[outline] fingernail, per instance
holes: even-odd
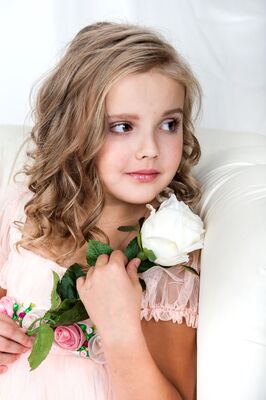
[[[136,268],[138,268],[140,264],[141,260],[138,258],[136,259],[135,260],[135,264]]]

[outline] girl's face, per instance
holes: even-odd
[[[134,204],[144,204],[152,201],[158,193],[170,183],[176,173],[182,157],[183,137],[182,121],[184,97],[184,88],[173,80],[156,71],[150,71],[145,73],[131,74],[120,80],[110,89],[106,99],[106,106],[108,126],[106,140],[97,156],[96,164],[105,192],[106,202],[112,203],[123,202]]]

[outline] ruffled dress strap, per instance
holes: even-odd
[[[32,194],[27,187],[26,184],[17,183],[9,187],[5,196],[1,199],[0,204],[0,287],[6,289],[6,278],[8,262],[8,258],[11,251],[13,251],[16,241],[20,239],[21,234],[17,227],[13,224],[15,220],[23,221],[25,217],[24,208],[25,204],[29,199]]]
[[[146,289],[142,295],[141,314],[141,318],[149,321],[152,317],[157,321],[170,321],[181,324],[184,316],[187,326],[197,328],[198,324],[198,310],[199,288],[199,276],[188,270],[184,269],[177,265],[169,268],[164,268],[156,265],[138,276],[145,281]],[[200,249],[190,254],[190,261],[185,264],[190,266],[198,272],[200,269],[199,259],[200,261]]]

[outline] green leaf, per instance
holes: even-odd
[[[138,268],[137,272],[140,273],[144,272],[154,266],[154,263],[147,259],[143,261],[142,260]]]
[[[32,350],[28,358],[29,363],[31,368],[31,371],[37,368],[41,363],[47,356],[51,348],[52,344],[54,340],[54,332],[52,328],[47,324],[41,324],[39,331],[36,337],[33,345]]]
[[[186,269],[191,272],[197,275],[197,276],[201,276],[200,275],[196,270],[189,266],[182,265],[183,268]]]
[[[70,325],[76,322],[78,322],[89,318],[88,314],[81,300],[65,299],[61,304],[59,308],[55,310],[48,310],[44,316],[44,320],[51,320],[54,327],[61,325]]]
[[[156,258],[156,257],[153,251],[149,249],[145,248],[143,249],[144,253],[151,262],[155,262]]]
[[[141,217],[143,218],[140,218],[138,222],[139,222],[139,226],[141,230],[143,224],[145,220],[145,217]]]
[[[55,272],[53,270],[53,279],[54,283],[53,284],[53,288],[51,294],[51,309],[55,309],[60,305],[61,301],[60,297],[57,291],[58,284],[60,280],[60,279],[59,275]]]
[[[134,231],[138,231],[138,226],[134,225],[136,226],[119,226],[117,229],[120,231],[127,232]]]
[[[143,251],[139,251],[141,252],[138,252],[136,257],[140,258],[141,261],[143,261],[147,259],[147,257]]]
[[[39,326],[40,328],[41,322],[39,322],[43,320],[43,317],[39,317],[41,318],[38,318],[32,322],[28,328],[26,333],[28,336],[32,336],[39,331]],[[38,326],[37,325],[36,327],[37,323],[39,323]]]
[[[139,248],[137,238],[136,236],[134,239],[132,239],[124,251],[124,253],[127,257],[129,261],[137,256],[138,252],[139,252]]]
[[[96,262],[99,255],[104,254],[111,254],[113,250],[106,244],[103,243],[95,240],[89,240],[88,242],[86,256],[88,265],[90,266],[94,266]]]
[[[142,291],[145,291],[146,287],[146,284],[144,280],[140,278],[139,277],[139,281],[142,287]]]
[[[63,276],[60,283],[58,285],[58,291],[60,296],[62,300],[67,299],[79,299],[79,296],[76,287],[76,282],[77,278],[81,277],[86,275],[79,264],[72,264],[67,270]]]
[[[140,231],[137,236],[138,245],[140,249],[143,249],[142,244],[141,235]]]

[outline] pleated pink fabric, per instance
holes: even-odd
[[[35,370],[30,372],[28,361],[29,352],[22,355],[19,359],[9,366],[8,371],[0,376],[0,400],[13,400],[17,399],[38,400],[56,399],[61,400],[115,400],[107,365],[90,359],[81,357],[77,353],[54,347],[42,364]],[[0,210],[0,287],[7,289],[7,296],[12,296],[16,298],[17,303],[29,304],[34,303],[36,307],[45,310],[50,308],[50,295],[53,284],[52,271],[56,271],[61,278],[67,269],[54,262],[23,248],[18,252],[14,245],[20,237],[20,231],[13,225],[14,220],[25,221],[24,206],[30,198],[31,194],[24,184],[16,184],[8,193],[2,202]],[[198,314],[199,277],[192,273],[175,266],[167,269],[155,266],[149,270],[139,275],[146,282],[146,290],[143,294],[140,318],[148,320],[152,319],[165,321],[170,320],[174,323],[180,323],[185,322],[188,326],[197,328]],[[191,261],[193,268],[199,270],[199,253],[195,252]]]

